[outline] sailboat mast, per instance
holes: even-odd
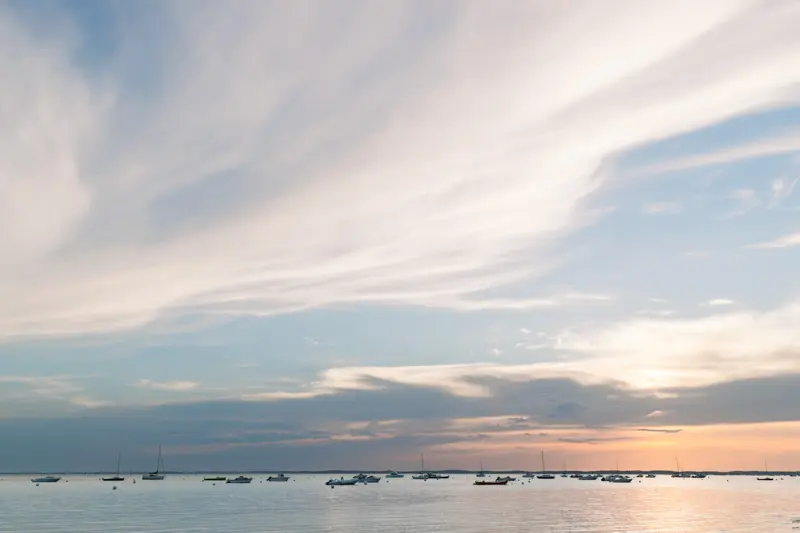
[[[121,453],[122,452],[118,452],[117,472],[117,477],[119,477],[120,471]]]
[[[546,471],[545,463],[544,454],[543,450],[541,450],[541,455],[542,469],[542,473],[545,473]]]

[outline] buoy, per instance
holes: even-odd
[[[112,489],[113,490],[117,490],[117,486],[113,486]]]

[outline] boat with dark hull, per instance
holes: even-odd
[[[224,482],[227,484],[249,484],[251,483],[253,479],[252,477],[243,476],[239,476],[237,477],[232,479],[228,479]]]
[[[116,474],[115,476],[104,477],[100,479],[105,482],[108,481],[115,482],[119,482],[124,481],[125,478],[120,476],[120,470],[121,452],[118,453],[118,458]]]
[[[165,478],[163,460],[161,450],[161,446],[159,445],[158,457],[157,462],[157,468],[155,472],[148,473],[142,475],[142,480],[164,480]]]
[[[59,476],[43,476],[41,477],[33,478],[32,477],[31,482],[36,483],[55,483],[63,479]]]
[[[504,486],[508,484],[510,480],[507,478],[501,478],[499,477],[493,481],[489,480],[475,480],[473,484],[477,486]]]

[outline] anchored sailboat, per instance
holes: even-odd
[[[486,476],[483,466],[482,461],[480,463],[480,472],[475,476],[477,477],[481,477],[481,478]]]
[[[758,482],[759,481],[773,481],[774,479],[773,477],[769,476],[769,473],[766,460],[765,461],[765,476],[763,477],[757,477]]]
[[[161,445],[159,445],[159,449],[157,463],[157,471],[142,475],[142,480],[162,480],[165,478],[163,460],[161,450]]]
[[[540,475],[536,475],[538,479],[555,479],[555,476],[551,474],[546,473],[546,468],[545,466],[544,453],[542,449],[541,454],[542,472]]]
[[[119,452],[118,455],[117,467],[115,476],[105,477],[101,478],[103,482],[104,481],[115,481],[117,482],[124,481],[125,478],[120,476],[120,470],[121,452]]]

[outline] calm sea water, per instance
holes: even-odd
[[[330,488],[324,486],[325,476],[298,476],[286,483],[267,483],[260,475],[249,485],[202,482],[200,477],[172,475],[162,482],[126,481],[115,485],[84,476],[69,476],[56,484],[36,486],[25,477],[4,477],[0,482],[0,531],[5,532],[282,532],[312,532],[335,531],[360,532],[420,532],[443,531],[470,532],[572,532],[593,533],[626,532],[702,533],[719,532],[771,533],[800,530],[800,477],[761,483],[749,478],[710,478],[703,480],[682,480],[663,477],[622,485],[568,479],[520,481],[505,487],[473,487],[474,476],[457,476],[443,481],[383,480],[380,484]]]

